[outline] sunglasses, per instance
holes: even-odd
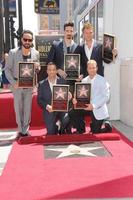
[[[25,42],[29,41],[27,42],[32,42],[34,40],[32,39],[23,38],[24,43]]]

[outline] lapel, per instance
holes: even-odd
[[[46,95],[50,96],[51,99],[52,95],[51,89],[47,78],[46,85],[46,91],[44,91],[44,95],[48,94]]]
[[[93,49],[92,48],[91,60],[95,55],[95,51],[97,44],[95,40],[94,42]]]
[[[74,52],[78,45],[75,43],[71,46],[71,48],[70,52],[73,53],[74,53]]]
[[[61,80],[58,76],[57,79],[57,84],[61,84]]]
[[[88,59],[85,52],[85,43],[84,45],[83,43],[82,48],[83,55],[85,55],[84,59],[88,61]]]
[[[32,47],[31,50],[31,60],[34,60],[34,52]]]
[[[23,62],[22,49],[20,47],[18,50],[17,56],[18,58],[16,59],[20,62]]]

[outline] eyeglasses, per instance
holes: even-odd
[[[25,42],[29,41],[27,42],[32,42],[34,40],[31,39],[23,38],[24,43]]]

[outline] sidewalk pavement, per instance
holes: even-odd
[[[5,131],[0,131],[0,175],[1,175],[5,165],[8,159],[8,157],[12,148],[12,145],[16,137],[17,132],[14,130],[9,131],[8,129],[8,131],[4,130]],[[130,127],[121,122],[122,121],[117,120],[116,121],[112,121],[112,125],[121,132],[122,132],[124,136],[126,136],[129,140],[133,142],[133,127]]]

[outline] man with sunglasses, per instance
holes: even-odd
[[[14,99],[14,105],[16,117],[16,121],[18,126],[18,135],[19,137],[28,136],[29,134],[28,129],[29,131],[29,126],[31,118],[32,95],[33,89],[31,88],[19,88],[18,85],[18,63],[21,62],[35,62],[35,67],[37,71],[38,71],[40,67],[39,62],[39,52],[33,48],[33,33],[29,30],[25,30],[22,32],[21,41],[21,46],[17,48],[13,49],[10,50],[5,69],[5,73],[8,80],[11,86],[11,89],[13,93]]]

